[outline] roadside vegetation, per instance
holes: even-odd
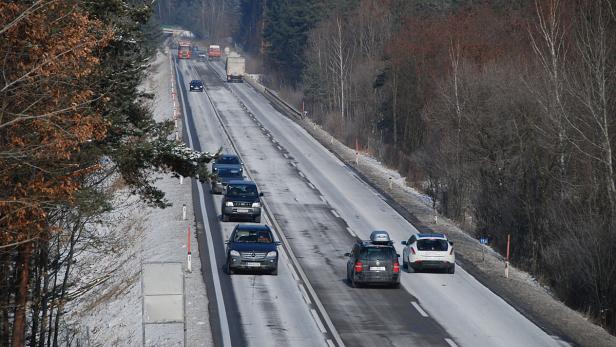
[[[156,123],[143,102],[152,97],[138,91],[150,57],[162,40],[158,26],[151,18],[152,8],[138,1],[76,1],[35,0],[31,1],[0,1],[0,106],[0,346],[54,346],[72,344],[70,335],[64,331],[63,313],[67,302],[96,287],[97,278],[83,288],[74,288],[76,252],[105,248],[105,241],[91,232],[102,222],[101,215],[116,208],[112,203],[116,187],[122,187],[152,206],[164,207],[168,205],[163,193],[153,185],[152,172],[166,172],[205,179],[209,174],[206,166],[213,155],[191,151],[172,140],[173,123]]]
[[[616,330],[616,182],[613,148],[616,114],[616,5],[613,0],[420,1],[416,0],[323,0],[319,1],[211,0],[205,1],[164,0],[159,17],[170,24],[196,23],[192,16],[174,17],[163,11],[165,7],[226,8],[219,21],[202,19],[190,29],[219,41],[223,33],[233,30],[236,44],[254,60],[263,61],[264,71],[263,80],[308,112],[308,116],[350,147],[357,146],[400,171],[410,182],[431,195],[439,212],[454,220],[474,236],[489,236],[491,245],[505,254],[507,235],[511,235],[511,261],[551,287],[562,301],[587,315],[614,334]]]

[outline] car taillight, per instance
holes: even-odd
[[[357,261],[354,266],[355,272],[362,272],[363,268],[363,266],[362,262],[358,261]]]
[[[393,272],[395,273],[399,273],[400,271],[400,267],[399,262],[395,261],[397,262],[394,262],[393,267]]]
[[[411,249],[412,254],[416,254],[416,253],[413,247],[409,248]]]

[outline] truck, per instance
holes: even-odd
[[[243,77],[245,73],[245,58],[234,52],[231,52],[227,57],[225,61],[225,67],[227,79],[227,82],[243,82]]]
[[[218,59],[221,57],[222,53],[219,45],[210,45],[208,49],[208,58],[209,60]]]
[[[179,41],[178,46],[178,59],[191,59],[191,45],[190,41]]]

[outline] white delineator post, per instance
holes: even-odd
[[[510,234],[508,234],[507,239],[507,248],[506,252],[505,271],[505,277],[508,278],[509,276],[509,265],[510,247]]]
[[[183,204],[182,211],[182,220],[186,220],[187,216],[187,211],[186,204]]]
[[[187,270],[189,273],[192,272],[191,255],[191,237],[190,226],[188,226],[187,239],[188,240],[187,247]]]
[[[180,181],[179,182],[181,186],[183,183],[183,176],[180,175]]]
[[[393,182],[392,177],[389,177],[389,190],[392,190],[393,188]]]

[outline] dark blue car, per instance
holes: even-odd
[[[245,224],[238,224],[234,229],[229,239],[225,242],[227,245],[227,255],[226,270],[228,274],[232,274],[237,270],[247,270],[264,272],[268,272],[273,275],[277,275],[278,271],[278,251],[276,247],[280,245],[280,241],[274,241],[273,235],[269,226],[265,225]]]

